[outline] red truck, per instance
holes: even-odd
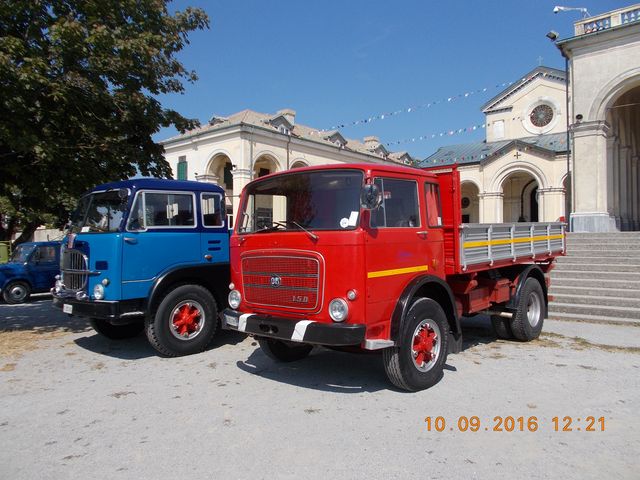
[[[549,276],[556,256],[565,254],[564,223],[462,224],[459,173],[456,167],[438,170],[424,170],[408,167],[362,164],[348,164],[303,168],[262,177],[248,184],[243,191],[236,227],[230,241],[231,279],[228,308],[223,315],[223,327],[254,335],[266,355],[278,361],[293,361],[306,357],[315,345],[348,350],[381,350],[388,379],[398,388],[413,391],[429,388],[440,380],[448,353],[458,353],[462,347],[461,315],[489,314],[499,337],[528,341],[539,337],[547,311]]]

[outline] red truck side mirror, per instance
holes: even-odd
[[[373,184],[365,184],[361,191],[360,199],[361,207],[367,210],[372,210],[377,209],[381,205],[382,201],[382,195],[377,185]]]

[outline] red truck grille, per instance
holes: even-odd
[[[320,263],[318,259],[311,257],[293,255],[289,256],[270,256],[250,256],[242,259],[242,272],[245,300],[251,304],[306,310],[313,310],[317,308],[319,300],[320,282]]]

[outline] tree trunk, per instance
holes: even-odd
[[[32,240],[34,232],[40,224],[40,222],[29,222],[25,224],[21,233],[12,244],[12,249],[14,249],[20,244]]]

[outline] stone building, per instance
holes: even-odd
[[[594,232],[628,230],[640,230],[639,150],[640,132],[640,3],[628,7],[578,21],[574,25],[574,37],[555,42],[567,60],[570,79],[570,129],[573,141],[571,161],[574,171],[571,221],[573,230]]]
[[[420,167],[442,166],[457,164],[461,177],[463,221],[473,223],[490,223],[528,221],[557,221],[565,216],[565,193],[567,189],[566,76],[564,71],[540,66],[534,69],[484,104],[481,109],[485,115],[485,141],[441,147],[438,151],[421,162]]]
[[[239,196],[243,187],[253,179],[267,174],[299,167],[336,163],[355,162],[413,164],[414,160],[407,152],[390,152],[382,145],[377,137],[370,136],[361,141],[344,138],[339,131],[319,131],[296,122],[296,111],[285,109],[273,114],[266,114],[245,110],[226,117],[214,116],[203,127],[163,141],[165,156],[177,178],[210,182],[224,186],[227,192],[227,214],[232,217],[238,207]]]

